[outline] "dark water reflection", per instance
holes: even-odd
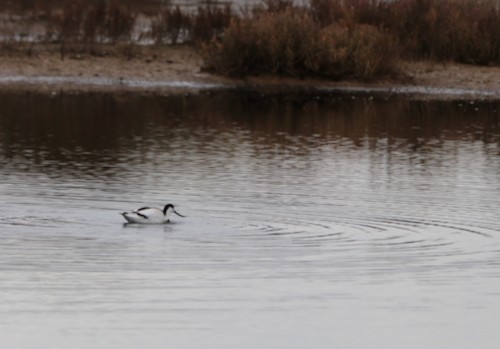
[[[82,145],[96,147],[101,146],[101,142],[91,142],[89,138],[93,138],[97,141],[105,139],[109,141],[145,133],[149,126],[161,122],[164,127],[180,126],[199,129],[233,130],[235,125],[260,134],[267,133],[271,136],[282,131],[295,136],[349,137],[355,141],[366,136],[400,138],[411,140],[416,137],[435,138],[445,134],[462,135],[469,133],[477,139],[489,142],[497,137],[498,123],[497,111],[500,104],[494,102],[452,101],[423,101],[400,98],[378,98],[358,96],[298,95],[294,96],[262,95],[256,93],[214,92],[198,95],[176,96],[152,96],[136,94],[59,94],[47,95],[8,93],[3,92],[0,98],[2,110],[2,129],[5,138],[12,131],[22,139],[46,141],[51,137],[63,144],[77,143]]]
[[[500,102],[424,101],[384,97],[299,94],[295,95],[265,95],[224,91],[185,96],[160,96],[133,94],[0,94],[0,198],[3,206],[0,215],[0,293],[5,301],[0,307],[1,344],[26,348],[55,347],[134,348],[138,346],[196,348],[203,347],[364,348],[452,348],[493,348],[500,340],[496,326],[500,318],[500,219]],[[161,205],[169,201],[189,218],[168,225],[151,227],[123,226],[119,211],[146,205]]]

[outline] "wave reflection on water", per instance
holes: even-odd
[[[327,95],[271,96],[219,92],[188,96],[153,96],[134,94],[98,94],[66,95],[4,94],[0,96],[0,200],[3,204],[0,221],[0,276],[2,344],[33,348],[50,345],[102,348],[170,345],[185,348],[211,347],[358,348],[416,348],[429,347],[492,348],[500,340],[496,329],[500,314],[500,239],[499,202],[500,164],[498,103],[461,101],[443,102],[410,101],[397,98]],[[171,201],[187,219],[175,218],[171,224],[159,226],[126,225],[118,212],[146,205],[161,205]]]

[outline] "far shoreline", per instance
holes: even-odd
[[[368,82],[343,80],[333,81],[318,79],[301,79],[270,76],[260,76],[237,79],[220,76],[203,70],[203,60],[196,48],[188,45],[160,46],[134,46],[124,55],[125,48],[116,46],[108,46],[101,49],[99,54],[78,53],[68,54],[62,59],[58,50],[49,46],[30,46],[29,51],[21,45],[17,50],[5,51],[0,54],[0,91],[64,92],[81,93],[98,91],[107,92],[135,92],[169,94],[190,94],[204,91],[244,89],[266,92],[282,93],[303,91],[325,93],[379,94],[404,96],[427,99],[477,99],[500,100],[500,66],[476,66],[445,62],[421,61],[401,61],[400,66],[401,76]]]

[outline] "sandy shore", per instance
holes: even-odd
[[[120,91],[137,90],[155,93],[194,93],[202,90],[228,88],[246,88],[284,90],[289,89],[318,89],[353,92],[404,94],[432,98],[451,98],[500,99],[500,67],[481,67],[448,63],[416,62],[401,62],[401,71],[405,73],[403,78],[366,83],[347,81],[334,82],[323,80],[256,77],[241,80],[226,78],[202,71],[203,62],[198,52],[193,47],[183,46],[173,47],[135,47],[129,52],[115,52],[120,48],[113,48],[114,52],[102,51],[100,55],[80,54],[65,55],[63,60],[58,50],[33,50],[29,53],[24,50],[0,53],[0,90],[69,91],[75,92],[88,91]]]

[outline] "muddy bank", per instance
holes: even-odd
[[[73,92],[96,91],[140,91],[154,93],[195,93],[202,90],[233,88],[246,88],[285,91],[289,89],[300,89],[363,93],[383,93],[413,95],[431,98],[457,98],[500,99],[500,67],[480,67],[452,63],[418,62],[402,62],[400,69],[402,73],[400,77],[368,83],[352,81],[342,81],[334,82],[325,80],[266,77],[255,77],[244,79],[232,79],[211,74],[203,70],[203,61],[196,49],[190,46],[168,46],[166,47],[141,47],[125,48],[115,47],[99,51],[98,55],[82,54],[73,54],[62,57],[56,49],[38,49],[20,50],[0,55],[0,89],[6,90],[63,91]]]

